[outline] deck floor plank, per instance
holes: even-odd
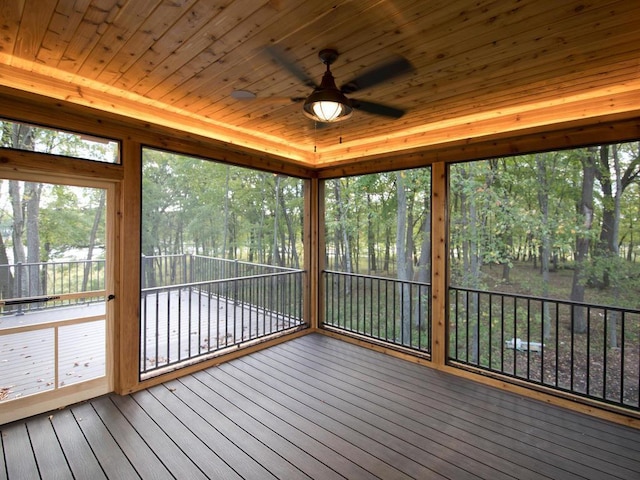
[[[1,426],[0,480],[51,478],[154,478],[295,479],[355,479],[394,478],[520,480],[547,479],[640,480],[640,430],[618,425],[493,388],[325,336],[308,335],[127,396],[107,395],[57,411]]]
[[[240,475],[221,459],[216,452],[217,447],[214,443],[208,444],[198,438],[188,427],[179,420],[169,408],[161,402],[147,389],[136,393],[132,396],[135,401],[163,431],[166,435],[172,439],[180,451],[186,454],[193,463],[209,478],[241,479]]]
[[[154,452],[157,457],[161,459],[171,473],[177,478],[182,478],[192,480],[204,480],[208,478],[178,446],[167,433],[163,431],[131,396],[114,396],[110,397],[116,407]]]
[[[104,424],[118,446],[122,451],[138,474],[143,478],[165,479],[169,480],[174,478],[155,452],[151,449],[139,433],[127,420],[108,397],[104,397],[96,399],[92,402],[92,406]]]
[[[42,478],[47,479],[58,480],[73,479],[73,475],[71,471],[53,428],[51,421],[48,417],[41,416],[26,424],[29,432],[34,454]]]
[[[52,414],[51,422],[54,428],[56,435],[75,478],[84,478],[97,480],[106,478],[105,474],[90,446],[87,442],[79,426],[77,421],[70,408]]]
[[[234,375],[242,375],[250,381],[254,390],[264,394],[277,403],[331,432],[338,439],[342,440],[344,447],[350,456],[359,449],[365,452],[371,457],[371,472],[384,478],[395,478],[401,475],[411,478],[428,478],[437,474],[404,455],[400,454],[384,445],[384,441],[379,441],[362,432],[343,423],[332,416],[335,412],[328,408],[320,402],[305,398],[305,395],[277,379],[255,370],[240,360],[227,365],[222,365],[221,369],[235,369]]]
[[[334,433],[329,426],[325,424],[325,417],[317,414],[313,411],[298,411],[290,407],[286,397],[280,394],[277,390],[249,375],[243,375],[241,371],[230,364],[209,370],[210,374],[219,381],[251,398],[254,403],[270,411],[282,412],[286,417],[286,421],[296,428],[306,433],[334,451],[336,456],[343,456],[356,464],[364,471],[355,472],[353,478],[379,478],[379,471],[389,469],[387,473],[391,473],[389,467],[362,447],[348,442]],[[406,475],[399,475],[395,478],[411,478]]]
[[[216,418],[203,417],[193,410],[191,405],[184,403],[167,385],[161,385],[150,390],[156,398],[160,401],[204,443],[215,446],[214,451],[226,463],[243,478],[260,478],[266,480],[270,478],[275,478],[269,471],[247,453],[242,450],[208,421],[215,422]]]
[[[539,424],[541,420],[547,422],[548,426],[563,435],[570,435],[584,440],[585,433],[597,432],[597,436],[590,436],[597,444],[598,448],[608,447],[611,452],[618,452],[619,447],[629,448],[631,459],[640,453],[640,448],[633,429],[620,430],[617,425],[586,415],[567,416],[564,409],[539,402],[531,402],[520,396],[493,389],[487,389],[459,378],[434,372],[430,377],[429,390],[436,389],[438,394],[450,398],[468,398],[475,397],[483,407],[496,409],[502,414],[513,414],[519,421],[531,419],[533,425]],[[351,365],[367,369],[374,366],[388,372],[403,386],[423,376],[423,367],[415,364],[409,365],[398,359],[380,359],[375,352],[354,350],[352,345],[343,346],[327,343],[323,337],[309,345],[309,337],[300,341],[307,341],[307,348],[325,350],[335,362],[347,362]]]
[[[32,448],[27,429],[26,424],[15,424],[10,426],[2,431],[4,452],[6,463],[7,476],[11,479],[30,479],[39,478],[39,472],[35,457],[33,454]]]
[[[283,469],[280,465],[287,461],[291,466],[295,465],[304,474],[303,478],[322,478],[328,480],[342,478],[338,474],[287,439],[267,427],[259,417],[254,417],[241,410],[233,403],[218,395],[213,385],[206,383],[211,376],[193,375],[180,380],[185,386],[204,399],[223,416],[277,454],[279,458],[274,468],[269,470],[273,471],[284,472],[289,466],[285,464]],[[290,478],[299,477],[299,472],[293,471]],[[259,415],[264,416],[264,410]]]
[[[124,452],[115,441],[90,402],[72,406],[72,410],[77,420],[81,430],[95,456],[103,469],[107,478],[121,478],[134,479],[140,477]]]
[[[206,400],[209,393],[206,388],[201,390],[199,383],[192,377],[188,377],[181,381],[174,381],[166,384],[172,390],[174,394],[205,421],[232,442],[236,447],[244,452],[269,472],[278,472],[290,480],[304,480],[310,478],[289,462],[285,460],[264,443],[261,442],[245,430],[240,427],[226,416],[224,410],[219,410]]]
[[[397,451],[410,455],[414,459],[420,459],[425,466],[439,466],[438,470],[458,478],[471,474],[496,479],[518,478],[522,480],[539,478],[539,474],[525,469],[518,468],[513,462],[509,462],[495,455],[496,444],[489,445],[494,453],[494,458],[490,465],[486,465],[487,451],[478,447],[476,437],[466,442],[438,431],[425,425],[421,428],[415,421],[415,414],[420,414],[418,409],[413,415],[401,414],[394,411],[393,401],[387,405],[380,405],[379,398],[366,395],[356,395],[352,393],[354,384],[349,384],[346,379],[340,379],[336,382],[329,382],[311,368],[307,369],[291,368],[287,362],[278,364],[278,359],[269,355],[269,359],[255,358],[262,364],[277,369],[282,368],[283,379],[292,378],[309,395],[339,410],[346,419],[353,418],[369,424],[369,429],[376,428],[395,439],[402,439],[395,442]],[[454,465],[449,459],[453,451],[459,454]],[[356,425],[357,430],[363,431],[362,426]],[[314,385],[323,385],[321,390]],[[270,371],[268,375],[277,375]]]
[[[213,375],[213,370],[202,371],[193,375],[238,408],[241,416],[250,417],[263,424],[279,437],[294,445],[290,453],[303,460],[306,467],[307,462],[306,457],[315,458],[322,466],[312,478],[332,479],[337,475],[338,478],[363,479],[377,478],[352,461],[331,448],[314,437],[312,432],[306,432],[302,429],[296,428],[295,423],[291,416],[290,412],[274,403],[274,409],[256,403],[256,394],[253,390],[243,391],[243,387],[249,388],[237,381],[225,383],[223,375]],[[297,452],[301,451],[300,457]]]
[[[284,364],[278,364],[260,356],[246,360],[247,367],[261,372],[273,382],[277,381],[295,388],[297,398],[310,408],[317,408],[347,428],[361,433],[373,441],[392,451],[390,455],[380,458],[391,463],[391,455],[397,463],[391,465],[412,476],[425,477],[438,473],[455,479],[477,478],[474,467],[478,473],[497,479],[510,478],[498,471],[485,465],[475,463],[471,465],[466,457],[461,457],[459,462],[454,464],[445,460],[449,451],[426,437],[412,439],[416,443],[408,441],[409,436],[405,429],[409,421],[394,423],[374,414],[365,412],[367,399],[362,397],[350,398],[351,402],[338,397],[349,396],[331,385],[321,383],[318,377],[313,377],[313,371],[299,371]],[[408,466],[415,463],[412,469]],[[322,385],[321,389],[314,385]],[[349,437],[348,431],[344,434]],[[334,432],[338,433],[337,427]]]
[[[599,468],[602,462],[609,462],[615,465],[639,475],[637,459],[640,455],[640,446],[633,440],[633,429],[616,429],[615,433],[609,433],[612,424],[576,413],[577,420],[584,420],[585,424],[565,422],[561,415],[563,411],[555,407],[530,401],[514,394],[483,389],[496,395],[480,397],[476,386],[454,379],[438,384],[437,375],[430,379],[429,384],[420,386],[417,380],[405,376],[406,367],[400,370],[388,369],[388,365],[377,364],[374,369],[364,361],[355,357],[348,359],[351,363],[351,370],[360,371],[366,370],[371,377],[377,381],[387,380],[394,388],[414,384],[410,398],[417,402],[425,402],[432,398],[435,403],[444,399],[448,405],[454,403],[465,421],[471,422],[481,418],[494,425],[500,424],[511,432],[529,435],[543,439],[574,451],[581,452],[583,458],[577,458],[572,452],[568,452],[569,456],[580,462],[591,463],[594,468]],[[315,346],[307,349],[307,355],[313,350],[317,362],[322,358],[324,366],[335,361],[338,354],[335,349],[327,350]],[[622,470],[619,474],[629,476],[630,472]],[[632,437],[620,436],[620,433],[630,433]],[[551,445],[553,452],[559,454],[556,446]],[[291,348],[284,344],[283,349]],[[344,357],[339,361],[347,361]],[[611,467],[606,470],[611,473]],[[299,346],[305,343],[300,341]]]
[[[461,404],[456,404],[456,414],[468,425],[476,423],[482,428],[494,428],[495,424],[506,428],[512,442],[525,442],[525,449],[531,447],[541,450],[541,454],[553,452],[560,458],[555,464],[571,472],[581,474],[588,478],[591,474],[597,479],[624,477],[640,473],[632,469],[637,468],[637,462],[629,461],[612,454],[578,441],[554,434],[532,422],[530,426],[523,428],[522,422],[506,418],[504,411],[487,413],[485,406],[489,402],[469,403],[466,411],[461,408]],[[361,381],[354,385],[357,390],[370,392],[374,398],[388,398],[389,402],[387,409],[399,404],[407,404],[407,399],[412,403],[417,413],[425,409],[420,405],[430,408],[440,408],[444,415],[449,413],[437,405],[438,397],[433,398],[434,402],[427,404],[423,403],[432,395],[428,386],[424,385],[419,393],[405,395],[403,400],[390,397],[397,395],[389,388],[380,388],[380,383],[392,381],[393,375],[385,376],[377,369],[378,386]],[[314,350],[315,354],[313,364],[306,360],[308,367],[324,366],[329,376],[318,380],[323,383],[332,381],[334,358],[326,356],[320,351]],[[289,355],[283,362],[290,364],[289,358],[297,357],[296,352],[291,353],[292,346],[283,345],[264,354],[273,356],[278,352],[288,351]],[[451,402],[459,402],[462,396],[451,398],[447,405]],[[516,446],[512,443],[509,446],[509,451],[515,450]],[[593,471],[601,470],[600,473],[590,473]],[[481,422],[486,420],[486,427]],[[450,419],[446,422],[453,424]],[[373,375],[373,371],[366,374]]]

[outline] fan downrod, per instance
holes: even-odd
[[[338,57],[338,53],[336,50],[332,49],[322,49],[318,54],[319,58],[321,59],[322,63],[328,66],[334,63],[335,61]]]

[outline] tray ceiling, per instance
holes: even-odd
[[[269,0],[1,0],[0,5],[0,84],[156,123],[317,166],[367,158],[507,132],[615,114],[632,117],[640,112],[640,1],[568,1],[511,0],[445,1],[385,0],[371,1]],[[411,61],[415,71],[357,93],[358,98],[404,109],[408,113],[396,120],[357,111],[348,120],[320,128],[302,114],[302,104],[289,99],[309,95],[312,90],[278,63],[269,52],[275,46],[305,74],[319,83],[325,68],[317,57],[319,49],[333,47],[341,54],[331,68],[338,85],[398,54]],[[245,90],[256,95],[256,99],[234,99],[233,90]]]

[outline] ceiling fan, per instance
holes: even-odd
[[[309,87],[315,90],[306,98],[291,98],[295,102],[303,102],[303,110],[306,115],[315,121],[325,123],[331,123],[347,119],[355,108],[368,113],[395,119],[400,118],[405,114],[405,110],[382,104],[353,98],[349,98],[345,95],[354,93],[383,83],[399,76],[413,71],[414,69],[410,62],[403,57],[397,56],[357,76],[338,88],[329,67],[338,59],[338,52],[333,49],[324,49],[319,52],[319,58],[327,68],[319,85],[291,60],[278,47],[267,47],[268,53],[283,67]]]

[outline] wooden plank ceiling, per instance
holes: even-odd
[[[537,127],[616,114],[631,119],[640,113],[640,2],[625,0],[564,0],[559,2],[534,0],[368,0],[304,0],[0,0],[0,84],[188,131],[320,167],[392,152],[415,151],[434,145]],[[318,58],[318,50],[331,46],[341,54],[331,69],[338,85],[398,54],[411,61],[414,71],[353,94],[359,98],[407,110],[401,119],[391,119],[358,111],[348,120],[319,129],[302,114],[302,105],[289,99],[307,96],[312,90],[275,60],[267,47],[276,47],[305,74],[319,83],[325,68]],[[230,96],[234,90],[245,90],[257,95],[253,100],[239,100]]]

